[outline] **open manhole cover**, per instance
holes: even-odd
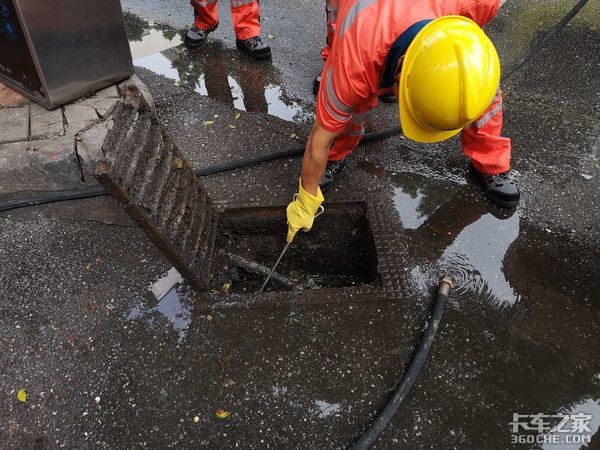
[[[284,205],[221,204],[216,208],[206,191],[152,110],[136,89],[129,89],[115,112],[116,120],[103,145],[102,158],[98,163],[96,176],[115,198],[124,204],[125,208],[174,266],[196,290],[228,295],[233,303],[259,290],[266,276],[284,247],[287,229]],[[397,230],[400,224],[376,198],[369,201],[362,197],[326,204],[326,213],[317,218],[310,233],[300,232],[277,267],[277,272],[291,280],[292,290],[303,290],[292,300],[298,304],[336,301],[342,298],[354,301],[371,301],[375,299],[394,299],[402,297],[403,279]],[[288,298],[290,288],[273,279],[267,289],[274,297]],[[232,262],[236,258],[262,266],[262,274]],[[309,296],[307,291],[321,289],[319,296]]]

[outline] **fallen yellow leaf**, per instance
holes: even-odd
[[[228,292],[231,285],[230,283],[224,283],[222,287],[221,288],[221,292],[226,293],[224,292]]]
[[[230,415],[231,414],[227,411],[222,409],[218,409],[215,414],[220,419],[227,419]]]
[[[295,139],[297,138],[297,134],[295,133],[291,133],[290,137],[291,139]]]
[[[17,393],[17,397],[19,401],[23,402],[27,402],[27,395],[24,389],[20,389]]]
[[[202,124],[206,126],[214,124],[214,121],[210,120],[204,120]]]
[[[234,125],[229,125],[228,124],[229,128],[234,129],[237,127]]]
[[[235,121],[236,120],[240,119],[241,115],[241,113],[237,113],[234,117]]]
[[[174,169],[182,169],[184,166],[184,162],[182,159],[175,157],[171,162],[171,168]]]

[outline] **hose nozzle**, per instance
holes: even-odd
[[[438,294],[442,294],[448,296],[450,292],[450,291],[453,287],[453,281],[451,277],[447,276],[443,276],[442,278],[441,276],[438,286]]]

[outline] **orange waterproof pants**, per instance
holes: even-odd
[[[260,12],[258,0],[230,0],[233,23],[234,29],[236,36],[239,40],[245,40],[260,35],[261,31],[260,20]],[[218,15],[217,6],[218,0],[191,0],[190,4],[194,7],[195,15],[195,19],[194,23],[196,27],[205,31],[212,30],[218,25]]]

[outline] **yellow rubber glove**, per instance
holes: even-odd
[[[288,226],[287,243],[291,243],[299,230],[302,229],[306,232],[312,228],[314,217],[324,200],[320,188],[317,188],[317,195],[314,196],[305,191],[300,180],[299,187],[299,192],[295,200],[290,203],[287,208],[287,220]]]

